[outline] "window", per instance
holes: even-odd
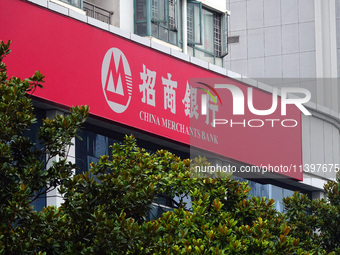
[[[147,35],[147,4],[146,6],[147,0],[136,0],[135,3],[135,33],[139,35],[143,36]]]
[[[179,4],[178,0],[135,0],[135,33],[142,36],[152,36],[161,40],[175,45],[179,45],[178,30],[178,14]]]
[[[221,23],[221,16],[219,15],[214,15],[214,27],[213,31],[214,35],[213,34],[214,42],[214,52],[217,56],[221,56],[222,54],[222,49],[221,38],[222,34]]]
[[[189,0],[187,2],[187,33],[188,45],[190,46],[189,53],[194,56],[215,64],[222,66],[222,59],[227,53],[227,35],[228,15],[224,13],[220,13],[204,8],[202,2]],[[181,0],[134,0],[135,16],[135,33],[141,36],[152,36],[161,40],[172,44],[178,46],[182,45],[180,17],[182,9],[179,7],[183,4]]]
[[[202,4],[203,3],[199,2],[190,1],[189,3],[188,1],[187,12],[187,33],[188,43],[191,44],[202,44],[202,28],[201,30],[202,22]]]
[[[83,0],[61,0],[61,1],[69,4],[76,7],[80,8],[84,7],[82,6],[83,4]]]
[[[75,144],[76,148],[76,163],[79,169],[76,170],[76,174],[81,173],[90,169],[90,164],[99,162],[100,157],[104,155],[111,155],[111,150],[110,146],[114,144],[114,143],[118,141],[110,137],[87,130],[83,130],[80,134],[81,140],[77,139]]]
[[[223,13],[216,12],[203,8],[201,2],[192,1],[188,1],[187,16],[187,31],[188,43],[191,48],[192,55],[199,58],[215,64],[222,65],[222,59],[227,53],[227,31],[228,33],[227,27],[228,15]]]
[[[151,1],[152,5],[152,21],[157,22],[165,23],[166,21],[166,16],[167,12],[166,7],[166,1],[164,0],[153,0]]]
[[[176,9],[177,11],[177,5],[175,0],[169,0],[169,11],[168,9],[169,16],[168,14],[169,22],[169,28],[172,30],[176,31],[177,29],[177,14]]]
[[[176,0],[152,0],[152,10],[151,31],[152,29],[151,35],[154,37],[166,42],[176,45],[178,44],[177,33],[177,29],[176,6],[177,8]]]
[[[34,113],[37,119],[37,122],[31,125],[29,129],[25,131],[24,136],[29,137],[33,143],[34,143],[36,148],[39,150],[43,150],[43,147],[38,139],[38,133],[40,128],[43,124],[43,119],[47,118],[46,117],[46,113],[44,109],[34,108]],[[46,205],[46,196],[45,189],[43,189],[40,193],[40,195],[33,201],[31,205],[36,209],[34,210],[41,211]],[[45,162],[46,164],[46,159],[44,156],[41,160]]]

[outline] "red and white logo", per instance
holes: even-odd
[[[106,53],[103,60],[102,66],[101,77],[103,92],[107,102],[111,109],[117,113],[121,113],[125,111],[128,107],[130,103],[132,94],[132,77],[130,67],[128,62],[125,56],[122,51],[117,48],[110,48]]]

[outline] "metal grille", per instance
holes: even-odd
[[[145,21],[147,19],[146,14],[146,0],[140,0],[136,1],[136,15],[137,21]]]
[[[111,18],[113,14],[113,12],[108,11],[102,8],[91,3],[83,1],[83,9],[86,13],[87,16],[94,18],[109,24],[111,23]]]
[[[176,1],[174,0],[170,0],[168,1],[169,5],[169,16],[168,14],[169,20],[169,26],[170,30],[177,30],[176,19]]]
[[[221,54],[221,26],[221,16],[216,14],[214,16],[214,54],[218,56],[222,55]]]
[[[153,0],[152,3],[152,18],[158,20],[159,18],[159,4],[158,0]]]
[[[188,4],[187,9],[187,32],[188,42],[194,42],[194,9],[193,5]]]

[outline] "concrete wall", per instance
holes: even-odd
[[[134,33],[134,1],[132,0],[120,0],[120,28],[131,33]]]
[[[330,169],[340,163],[340,151],[339,147],[340,141],[339,128],[340,128],[338,120],[322,113],[319,113],[315,111],[311,111],[313,116],[302,116],[302,131],[303,153],[303,164],[306,164],[306,167],[321,164],[329,164],[326,169],[317,169],[314,171],[306,171],[306,179],[310,176],[314,176],[324,180],[330,180],[336,178],[336,172],[337,171]],[[310,180],[304,180],[308,183]]]
[[[235,72],[243,74],[251,78],[307,78],[314,78],[316,73],[315,58],[315,34],[314,5],[311,0],[252,0],[248,1],[244,0],[227,0],[227,9],[231,10],[229,36],[240,36],[239,43],[231,44],[229,48],[230,52],[226,59],[226,68]]]
[[[338,60],[340,56],[340,0],[227,0],[227,8],[231,10],[229,36],[239,36],[239,43],[229,44],[229,54],[225,59],[225,67],[230,70],[255,79],[262,78],[282,78],[281,84],[290,83],[287,78],[305,79],[298,81],[298,85],[310,89],[316,89],[313,99],[315,103],[325,106],[339,113],[339,105],[338,100],[340,93],[337,80],[325,81],[319,79],[336,79],[338,75]]]
[[[227,0],[227,8],[231,11],[229,31],[229,36],[239,36],[239,43],[229,44],[229,54],[225,59],[225,65],[227,69],[270,85],[304,87],[311,91],[314,108],[313,116],[302,116],[303,163],[307,165],[316,164],[336,164],[340,163],[339,108],[339,101],[340,93],[337,80],[340,69],[338,63],[340,56],[340,0]],[[319,171],[309,172],[305,171],[303,184],[321,189],[326,181],[335,177],[335,171],[329,172]]]

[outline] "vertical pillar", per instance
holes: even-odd
[[[146,24],[147,26],[146,30],[147,28],[147,35],[150,36],[152,35],[151,23],[152,17],[152,5],[151,0],[146,0],[146,8],[147,14],[146,16],[147,20]]]
[[[321,191],[314,191],[316,192],[312,192],[312,199],[321,199],[326,197],[325,194],[325,192]]]
[[[58,191],[58,186],[57,188],[51,191],[46,194],[46,206],[56,206],[58,207],[63,202],[63,198],[61,194]],[[72,145],[70,147],[65,149],[69,152],[68,153],[67,160],[73,163],[75,163],[75,145]],[[60,115],[64,116],[64,113],[58,110],[48,110],[50,111],[46,111],[46,117],[52,120],[55,116]],[[60,160],[59,156],[57,156],[53,158],[48,162],[47,167],[48,168],[50,167],[53,161],[54,161],[58,162]],[[74,144],[75,140],[73,137],[72,142]]]
[[[336,5],[335,0],[315,0],[315,34],[316,56],[316,74],[317,82],[317,103],[325,106],[335,111],[338,111],[338,88],[336,80],[337,76],[337,47],[336,15]],[[328,77],[328,80],[324,79]]]
[[[182,47],[183,53],[187,54],[187,0],[183,0],[182,3],[182,23],[183,21],[182,28],[182,33],[183,43]]]

